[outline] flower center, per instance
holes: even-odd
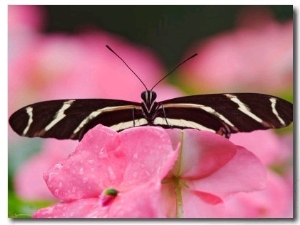
[[[105,190],[101,193],[100,197],[101,203],[103,207],[110,205],[114,199],[115,199],[118,194],[118,191],[116,189],[110,188]]]

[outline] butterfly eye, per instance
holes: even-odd
[[[154,92],[153,91],[149,92],[149,93],[151,97],[150,96],[151,101],[153,101],[157,98],[157,94]]]
[[[145,95],[147,95],[147,91],[143,91],[141,94],[141,99],[144,101],[146,101],[147,96]]]

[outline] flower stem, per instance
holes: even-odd
[[[183,206],[181,189],[180,178],[175,178],[175,184],[176,200],[176,218],[181,218],[183,214]]]

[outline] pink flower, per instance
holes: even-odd
[[[194,45],[189,52],[193,53],[198,52],[198,56],[182,67],[182,80],[186,82],[192,88],[198,93],[201,88],[209,92],[228,92],[239,91],[272,93],[291,90],[293,82],[293,21],[282,23],[276,22],[268,10],[261,7],[249,7],[240,13],[240,17],[237,21],[239,26],[233,30],[224,32]]]
[[[170,209],[170,217],[180,216],[188,218],[208,218],[217,218],[226,216],[226,210],[224,206],[224,201],[230,196],[234,195],[239,192],[250,192],[263,189],[265,186],[266,175],[264,167],[258,159],[251,153],[244,148],[235,145],[226,139],[222,137],[209,132],[193,130],[186,130],[182,133],[177,130],[169,130],[168,132],[172,140],[181,140],[181,149],[177,163],[169,174],[165,179],[165,192],[170,192],[170,186],[175,190],[180,189],[181,193],[178,197],[181,198],[182,208],[178,210],[180,201],[176,198],[177,204],[174,203],[174,196],[173,201],[169,199],[165,201]]]
[[[233,135],[231,141],[236,144],[244,146],[258,156],[268,170],[267,184],[266,189],[258,192],[248,193],[239,193],[233,198],[226,202],[228,213],[227,217],[250,218],[293,218],[293,175],[292,158],[293,156],[292,137],[286,136],[276,136],[273,131],[256,131],[248,134],[241,133]],[[236,208],[240,208],[237,212]]]
[[[291,196],[290,185],[279,175],[271,171],[268,171],[268,180],[267,185],[265,190],[249,193],[238,193],[234,197],[230,199],[226,202],[227,214],[226,216],[229,218],[293,218],[293,196]]]
[[[110,202],[111,206],[104,205],[102,199],[102,195],[99,197],[88,198],[80,199],[75,201],[67,202],[63,202],[50,207],[38,210],[33,216],[35,218],[158,218],[162,217],[162,213],[158,209],[160,202],[158,198],[159,194],[160,184],[157,182],[148,182],[139,186],[132,191],[122,192],[124,193],[118,193],[117,197]]]
[[[256,155],[266,166],[270,167],[274,164],[278,164],[278,162],[285,163],[293,157],[292,153],[293,149],[292,138],[289,134],[285,137],[284,135],[279,136],[272,130],[259,130],[249,133],[239,133],[232,135],[230,139],[234,144],[243,146]],[[264,141],[257,141],[262,140]]]
[[[32,6],[23,6],[10,5],[8,8],[8,69],[9,89],[8,87],[9,95],[9,112],[11,112],[11,107],[19,101],[22,97],[26,99],[27,95],[22,95],[22,85],[27,84],[26,77],[21,75],[27,70],[27,68],[31,58],[29,52],[33,52],[37,45],[36,45],[40,40],[40,36],[37,31],[43,24],[43,12],[40,7]],[[18,72],[19,76],[15,78],[12,75]],[[18,93],[20,94],[18,98]]]
[[[63,200],[64,202],[45,209],[40,210],[34,214],[34,217],[137,217],[156,217],[160,216],[159,205],[160,181],[167,173],[169,169],[174,163],[176,159],[178,151],[173,150],[169,137],[163,129],[143,127],[144,128],[135,128],[119,133],[100,125],[86,134],[72,155],[67,159],[55,165],[46,173],[44,177],[49,188],[56,197]],[[118,191],[118,195],[107,204],[103,202],[103,193],[108,189],[114,189]]]
[[[47,185],[53,194],[63,202],[39,210],[32,216],[36,218],[47,217],[65,217],[111,217],[115,218],[124,217],[165,217],[169,218],[178,217],[224,217],[224,199],[239,192],[260,190],[264,188],[266,176],[264,168],[258,159],[244,148],[236,146],[226,139],[216,134],[194,130],[188,130],[182,131],[178,129],[166,130],[155,127],[142,127],[129,129],[118,133],[99,125],[86,134],[74,152],[66,159],[52,167],[44,176]],[[172,149],[178,149],[180,143],[180,151]]]
[[[44,13],[41,7],[33,6],[27,5],[29,6],[21,5],[9,5],[8,8],[8,22],[9,26],[8,26],[10,35],[11,34],[16,33],[20,34],[28,31],[33,32],[42,27],[44,22]]]

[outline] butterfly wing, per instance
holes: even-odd
[[[202,130],[206,130],[222,134],[229,137],[230,133],[244,132],[248,132],[256,130],[275,128],[280,128],[289,125],[293,120],[293,106],[291,103],[277,97],[262,94],[252,93],[229,93],[225,94],[220,94],[198,95],[176,98],[160,102],[161,106],[159,110],[158,115],[154,122],[155,125],[168,127],[191,128]]]
[[[229,137],[231,133],[244,132],[249,132],[254,130],[280,128],[289,125],[293,120],[293,105],[289,102],[273,96],[254,93],[232,93],[230,94],[221,94],[199,95],[176,98],[160,102],[151,125],[160,126],[167,128],[173,128],[175,127],[183,129],[188,128],[211,131]],[[22,108],[14,113],[10,118],[9,122],[14,131],[20,135],[30,137],[38,137],[64,139],[81,139],[87,131],[98,124],[102,124],[115,130],[120,131],[131,127],[148,125],[148,118],[145,118],[141,104],[134,102],[120,100],[102,99],[81,99],[77,100],[56,100],[36,103]]]
[[[41,102],[26,106],[20,109],[11,115],[9,122],[13,130],[21,136],[50,138],[63,139],[78,139],[80,140],[87,131],[98,124],[102,124],[106,126],[111,127],[117,131],[131,127],[132,127],[134,121],[136,126],[140,123],[146,122],[142,119],[142,114],[138,113],[141,109],[140,104],[133,102],[120,100],[102,99],[79,99],[77,100],[57,100]]]

